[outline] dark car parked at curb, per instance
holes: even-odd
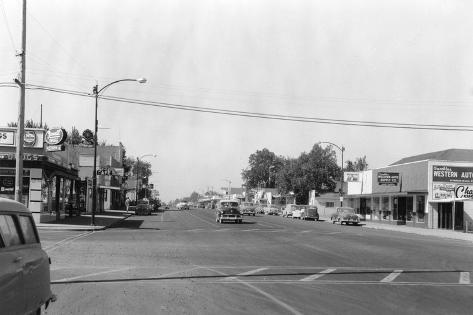
[[[41,246],[38,233],[31,213],[22,203],[0,197],[0,314],[40,314],[42,310],[48,307],[50,302],[54,302],[57,298],[51,293],[50,278],[50,259]]]
[[[151,215],[153,207],[154,206],[150,205],[149,200],[145,199],[141,199],[140,201],[139,199],[135,210],[135,215]]]
[[[357,225],[360,223],[360,219],[356,213],[355,215],[355,212],[353,208],[349,207],[339,207],[336,209],[336,213],[331,216],[331,220],[333,224],[337,222],[341,224],[345,223],[346,224],[350,224]]]

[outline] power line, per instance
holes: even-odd
[[[205,113],[263,119],[299,122],[323,124],[336,125],[365,127],[386,128],[400,129],[421,130],[452,131],[473,131],[473,125],[457,125],[435,124],[422,124],[406,123],[390,122],[372,121],[348,120],[314,117],[273,114],[254,112],[222,109],[209,107],[203,107],[172,103],[152,101],[100,95],[101,99],[118,102],[147,106],[165,108]],[[26,88],[30,90],[39,90],[84,97],[94,97],[94,95],[86,92],[56,88],[39,85],[27,84]],[[14,85],[6,82],[0,84],[0,86],[10,87]]]

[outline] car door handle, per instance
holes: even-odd
[[[17,256],[14,260],[15,263],[16,261],[16,263],[21,261],[23,259],[20,255],[18,258]]]

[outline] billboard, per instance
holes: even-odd
[[[443,165],[432,165],[432,182],[446,182],[467,183],[473,183],[473,167],[462,167]]]
[[[377,177],[378,181],[378,185],[395,186],[397,186],[399,182],[400,178],[400,174],[399,173],[389,172],[378,172]]]
[[[359,182],[360,180],[360,173],[358,172],[344,172],[344,181],[347,182]]]

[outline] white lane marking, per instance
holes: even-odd
[[[380,282],[391,282],[399,276],[403,271],[404,270],[394,270],[394,272],[393,272],[381,280]]]
[[[53,281],[54,283],[65,282],[94,276],[104,274],[122,271],[134,268],[132,267],[128,267],[124,268],[120,268],[118,269],[109,270],[98,272],[82,275],[77,276],[73,277],[65,278]]]
[[[300,233],[306,233],[313,232],[313,230],[305,230],[303,231],[298,232]]]
[[[254,274],[267,269],[269,268],[259,268],[257,269],[256,269],[241,273],[236,276],[245,276]],[[235,280],[238,278],[236,277],[228,277],[223,280]]]
[[[300,280],[301,281],[312,281],[321,277],[327,274],[331,273],[337,269],[334,268],[331,268],[324,270],[318,273],[307,277]]]
[[[75,240],[80,238],[85,237],[94,233],[96,232],[94,231],[89,231],[81,234],[70,237],[60,241],[50,246],[44,248],[44,250],[50,252],[58,248]]]
[[[302,314],[291,306],[270,294],[249,283],[237,278],[236,280],[237,282],[246,286],[254,290],[272,301],[277,304],[289,311],[291,313],[295,315],[302,315]],[[221,275],[228,275],[220,271],[206,267],[201,267],[203,268],[214,272]]]
[[[470,278],[470,272],[460,272],[459,284],[469,284],[471,283]]]

